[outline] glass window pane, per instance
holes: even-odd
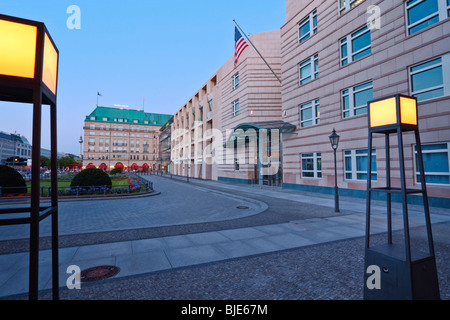
[[[354,91],[358,91],[372,86],[372,82],[370,82],[360,85],[354,87]]]
[[[357,156],[356,159],[357,171],[367,171],[367,156]]]
[[[411,72],[419,71],[419,70],[427,68],[434,65],[440,64],[442,62],[442,58],[438,58],[421,64],[413,67],[411,67]]]
[[[450,184],[450,176],[446,175],[425,175],[425,180],[427,183],[442,184]],[[417,182],[419,183],[421,182],[420,175],[417,175]]]
[[[365,50],[364,50],[353,56],[353,60],[356,60],[361,58],[371,53],[371,49],[370,47]]]
[[[307,120],[312,118],[312,108],[306,108],[308,109],[303,109],[301,112],[302,121]]]
[[[377,170],[376,156],[372,156],[371,159],[372,163],[371,161],[371,170],[372,172],[376,172]]]
[[[416,5],[408,10],[408,24],[412,24],[434,13],[438,13],[438,0],[426,0]]]
[[[301,41],[303,41],[309,38],[310,26],[309,19],[308,17],[308,22],[307,22],[299,28]],[[307,34],[307,38],[306,36]]]
[[[367,180],[367,174],[365,173],[357,173],[357,179],[360,180]]]
[[[368,30],[368,29],[367,25],[366,27],[360,29],[355,32],[351,35],[352,37],[353,38],[354,38]]]
[[[360,108],[354,110],[354,115],[357,116],[355,115],[367,114],[367,107],[364,107]]]
[[[312,172],[302,172],[302,176],[305,177],[312,177],[312,178],[314,177],[314,173]]]
[[[344,96],[343,99],[343,108],[344,110],[348,110],[349,108],[349,96],[347,95],[348,96]]]
[[[444,144],[432,144],[422,145],[422,151],[434,150],[438,150],[447,149],[447,144],[443,143]],[[417,150],[416,146],[415,149],[416,150]]]
[[[421,30],[438,22],[439,22],[439,16],[437,15],[427,20],[409,29],[409,34],[411,35]]]
[[[419,94],[415,94],[413,95],[417,98],[418,102],[426,100],[432,99],[443,96],[444,94],[443,88],[439,89],[437,89],[430,91],[429,91]]]
[[[353,53],[358,51],[370,45],[371,44],[370,39],[370,32],[368,32],[352,40],[352,51]]]
[[[310,121],[302,121],[301,126],[302,127],[306,127],[311,126],[313,125],[312,120],[308,120]]]
[[[311,75],[311,65],[309,62],[307,65],[303,66],[301,66],[300,71],[300,78],[302,79]]]
[[[346,157],[345,160],[345,169],[346,171],[350,171],[352,170],[351,159],[350,157]]]
[[[347,44],[345,44],[341,46],[341,58],[347,57]]]
[[[302,159],[302,170],[312,170],[315,168],[313,167],[314,163],[312,157],[311,159]]]
[[[355,107],[366,105],[367,105],[368,101],[374,100],[373,99],[373,89],[371,88],[369,89],[355,93],[354,97],[355,103]]]
[[[437,152],[435,153],[423,153],[423,159],[425,172],[449,172],[448,156],[448,152]]]
[[[417,73],[412,76],[412,88],[413,92],[433,87],[442,85],[443,81],[442,66],[430,69],[423,72]]]

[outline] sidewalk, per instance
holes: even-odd
[[[68,266],[77,265],[82,270],[96,266],[111,265],[119,267],[120,271],[114,278],[118,278],[159,271],[168,270],[195,265],[269,253],[365,236],[365,199],[341,199],[340,208],[346,214],[325,218],[314,218],[275,224],[155,238],[61,248],[59,252],[60,274],[60,286],[65,288],[68,275],[66,271]],[[28,292],[28,252],[0,255],[0,297],[8,296]],[[300,203],[318,205],[328,210],[334,207],[334,197],[321,195],[320,199],[299,193],[207,181],[192,181],[192,186],[206,192],[211,191],[208,187],[244,192],[282,199],[287,199]],[[39,281],[40,289],[51,289],[51,250],[40,250]],[[384,203],[376,202],[372,206],[371,234],[385,232],[386,223]],[[411,229],[424,225],[423,210],[421,206],[409,206],[409,223]],[[430,208],[432,224],[450,221],[450,209]],[[403,229],[402,211],[398,204],[393,204],[393,230]],[[154,181],[167,178],[163,177],[147,176]],[[173,179],[174,184],[186,183]],[[159,185],[155,183],[156,191]]]

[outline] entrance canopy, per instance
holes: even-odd
[[[250,128],[256,129],[257,130],[261,129],[272,130],[276,129],[280,130],[281,133],[291,132],[295,130],[296,126],[286,122],[279,120],[277,121],[266,121],[262,122],[244,123],[240,124],[233,129],[234,131],[238,129],[243,129],[244,131]]]
[[[233,133],[227,138],[227,142],[224,144],[224,148],[231,139],[235,139],[236,135],[235,132],[240,129],[244,131],[244,135],[248,129],[254,129],[257,133],[260,130],[266,130],[269,132],[272,130],[279,130],[280,133],[286,133],[293,132],[296,128],[296,126],[281,120],[275,121],[268,121],[258,122],[246,123],[242,123],[237,126],[233,128]]]

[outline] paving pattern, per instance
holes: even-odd
[[[99,221],[95,228],[89,224],[87,229],[83,229],[83,219],[78,219],[76,228],[66,230],[60,239],[60,273],[61,299],[253,299],[362,299],[362,275],[364,256],[365,201],[361,199],[341,199],[341,213],[334,213],[332,197],[264,188],[191,180],[189,184],[181,180],[150,176],[160,195],[144,199],[67,203],[68,212],[80,212],[89,209],[84,205],[111,206],[106,212],[94,207]],[[21,233],[16,231],[5,235],[0,242],[0,297],[11,299],[26,299],[27,285],[26,261],[28,256],[27,241],[20,238]],[[450,210],[432,208],[432,218],[442,299],[450,299],[450,288],[447,263],[450,253],[450,238],[448,230],[450,223]],[[82,284],[82,290],[68,290],[65,286],[67,265],[77,264],[82,270],[98,265],[116,265],[121,271],[111,279]],[[50,299],[50,254],[48,237],[43,235],[40,256],[41,293],[39,299]],[[425,246],[425,240],[419,207],[413,206],[410,211],[412,235],[418,245]],[[146,219],[145,212],[150,216],[162,209],[170,201],[170,210],[178,212],[185,222],[180,224],[177,216],[172,216],[172,225],[163,219]],[[375,206],[372,233],[383,232],[385,223],[380,206]],[[199,206],[205,211],[196,211],[194,206],[190,207],[186,195],[193,195],[210,201]],[[111,224],[105,216],[116,211],[129,216],[121,220],[122,224]],[[394,228],[401,228],[401,216],[398,206],[394,205]],[[138,208],[137,213],[126,212],[125,207]],[[373,241],[383,241],[384,236],[374,235]],[[236,209],[240,205],[249,209]]]

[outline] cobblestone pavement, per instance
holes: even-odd
[[[83,283],[82,290],[70,290],[61,287],[60,298],[64,300],[85,300],[89,299],[102,300],[197,300],[362,300],[363,294],[364,238],[356,238],[253,256],[171,270],[111,279],[90,283]],[[301,205],[297,202],[250,193],[246,194],[240,192],[240,196],[247,196],[259,201],[264,200],[268,205],[268,209],[258,214],[231,220],[137,229],[133,230],[122,230],[87,233],[81,237],[74,235],[61,236],[61,246],[66,246],[107,242],[129,239],[142,239],[168,235],[181,234],[277,223],[316,217],[324,217],[337,215],[333,210],[309,203]],[[450,301],[450,267],[448,263],[450,256],[450,222],[432,224],[441,298]],[[26,245],[19,240],[12,240],[0,242],[0,248],[8,245],[10,252],[19,252],[26,249]],[[416,245],[422,247],[426,245],[423,227],[415,227],[411,234]],[[51,299],[51,292],[45,290],[40,292],[39,299]],[[373,243],[385,241],[383,235],[372,236]],[[324,195],[317,195],[316,201],[326,201],[331,198]],[[8,299],[27,299],[26,294],[8,297]],[[191,185],[206,186],[199,182],[191,181]],[[41,246],[46,246],[49,239],[43,238]],[[394,240],[402,235],[395,232]],[[226,191],[217,184],[217,190]],[[341,211],[341,216],[350,213]]]

